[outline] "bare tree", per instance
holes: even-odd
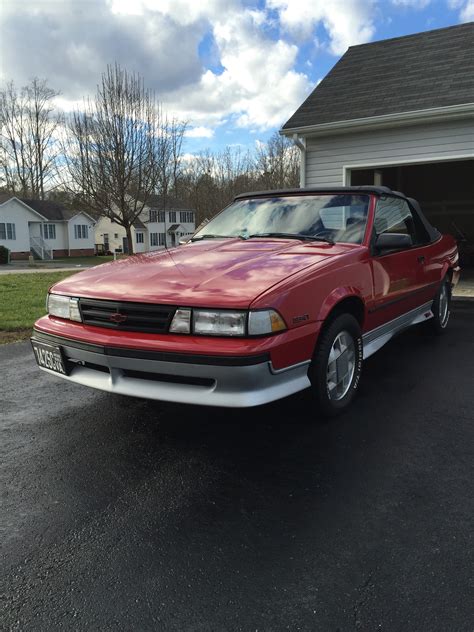
[[[256,153],[256,163],[255,165],[262,188],[269,189],[295,187],[299,187],[299,150],[291,141],[275,132],[270,138],[267,143],[261,143],[257,146]]]
[[[255,188],[255,176],[252,155],[247,151],[243,151],[239,148],[227,147],[216,154],[208,150],[195,155],[182,170],[179,180],[181,196],[190,206],[196,210],[198,223],[205,219],[211,217],[230,202],[237,193]]]
[[[287,139],[275,132],[266,143],[260,143],[253,153],[236,148],[227,147],[217,154],[209,151],[199,153],[189,162],[181,175],[180,182],[182,196],[197,212],[198,223],[206,218],[209,218],[232,201],[236,194],[253,190],[297,187],[299,183],[299,150]]]
[[[51,185],[56,174],[59,149],[56,135],[62,122],[62,115],[54,108],[54,99],[60,94],[48,86],[46,80],[34,78],[30,83],[18,90],[11,81],[0,91],[0,167],[3,184],[11,191],[20,195],[44,198],[46,188]]]
[[[102,78],[94,99],[85,101],[84,110],[74,112],[69,127],[69,139],[64,151],[70,181],[69,186],[76,192],[76,199],[97,215],[105,215],[125,228],[130,252],[134,252],[131,228],[144,209],[151,195],[159,192],[168,176],[168,160],[174,146],[177,158],[181,147],[179,139],[169,139],[170,128],[153,93],[145,88],[142,78],[137,74],[131,74],[117,65],[108,67]],[[177,123],[170,130],[182,135],[181,128]]]
[[[161,116],[162,123],[160,129],[158,149],[159,187],[165,209],[171,190],[175,197],[179,197],[179,181],[182,171],[182,146],[187,123],[175,118],[168,119],[168,116]]]

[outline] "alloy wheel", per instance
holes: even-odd
[[[333,343],[328,357],[326,382],[328,395],[331,400],[336,401],[343,399],[349,390],[355,373],[355,360],[356,356],[354,339],[347,331],[343,330],[336,337]]]

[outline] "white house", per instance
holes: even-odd
[[[383,184],[417,199],[430,220],[441,230],[463,237],[474,244],[474,67],[473,58],[474,22],[446,28],[351,47],[285,124],[280,132],[293,140],[301,149],[301,187]]]
[[[95,228],[95,244],[103,247],[104,252],[112,252],[117,251],[128,252],[127,238],[125,228],[113,221],[108,217],[102,216],[97,221]],[[136,220],[131,230],[134,244],[134,253],[144,252],[148,250],[148,245],[147,228],[140,220]]]
[[[59,203],[47,200],[22,199],[3,193],[0,197],[0,244],[9,249],[11,260],[26,259],[32,254],[36,259],[52,259],[58,257],[95,255],[94,228],[95,220],[85,212],[66,209]]]
[[[182,237],[191,236],[195,231],[195,212],[182,202],[175,198],[167,198],[166,203],[161,196],[151,196],[149,201],[132,227],[133,250],[137,253],[162,249],[177,246]],[[128,252],[126,232],[124,228],[106,217],[101,217],[95,227],[95,243],[104,247],[105,252],[120,249],[124,252]]]

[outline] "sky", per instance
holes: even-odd
[[[147,86],[153,89],[169,115],[188,121],[184,150],[192,154],[208,148],[216,152],[226,146],[249,148],[264,141],[288,119],[349,46],[443,27],[474,20],[474,0],[35,0],[0,0],[0,83],[12,79],[19,87],[35,76],[47,79],[50,86],[60,91],[59,106],[67,110],[80,106],[83,98],[94,93],[99,79],[107,64],[118,61],[124,68],[141,73]]]

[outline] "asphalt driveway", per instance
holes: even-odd
[[[2,498],[0,521],[2,543],[0,628],[7,630],[80,630],[265,631],[269,630],[467,632],[472,630],[473,437],[474,405],[474,304],[458,304],[447,336],[434,340],[420,329],[403,334],[366,362],[360,396],[349,414],[327,425],[311,424],[308,398],[302,394],[262,408],[243,411],[179,406],[111,396],[66,383],[37,371],[28,342],[0,347],[0,478]]]

